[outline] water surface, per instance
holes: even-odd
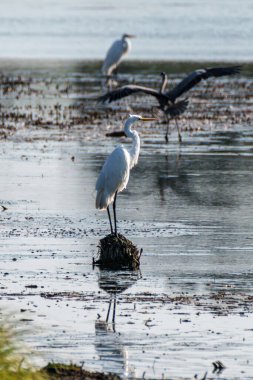
[[[80,0],[40,0],[35,2],[31,0],[13,1],[1,0],[0,30],[0,57],[9,58],[62,58],[103,59],[111,43],[125,33],[134,33],[138,37],[133,42],[133,48],[129,59],[198,60],[253,61],[252,48],[253,28],[252,24],[253,8],[251,0],[240,2],[233,0],[212,1],[192,0],[141,0],[137,2],[132,0],[125,2],[113,0],[106,1],[98,0],[92,2]]]
[[[252,121],[252,75],[245,76],[245,66],[239,76],[200,83],[190,94],[189,108],[179,121],[182,129],[183,145],[178,144],[174,120],[170,124],[170,142],[165,144],[163,119],[138,128],[142,143],[139,164],[132,172],[127,190],[118,196],[119,230],[143,250],[140,272],[111,272],[92,267],[92,257],[96,254],[99,240],[110,231],[106,213],[95,211],[95,182],[105,158],[117,143],[130,144],[127,140],[106,138],[105,133],[120,129],[129,112],[150,116],[158,111],[156,102],[148,97],[131,97],[109,107],[96,104],[96,97],[102,90],[97,66],[78,62],[29,62],[6,61],[2,64],[1,83],[0,205],[8,209],[0,213],[0,304],[3,317],[12,310],[15,325],[27,328],[29,334],[24,337],[24,343],[38,352],[38,365],[53,361],[82,363],[86,368],[113,372],[130,377],[190,379],[197,373],[200,379],[207,370],[209,378],[214,368],[212,363],[219,360],[227,367],[222,375],[227,379],[252,378],[252,262],[253,258],[252,221],[252,162],[253,144]],[[137,63],[131,75],[121,74],[120,81],[132,81],[157,88],[161,69],[168,71],[170,83],[176,84],[193,66],[187,62],[179,68],[177,63],[160,62],[154,65]],[[109,301],[116,294],[116,325],[105,323]],[[171,65],[176,74],[170,74]]]
[[[187,378],[213,371],[212,362],[220,359],[226,367],[224,374],[226,379],[244,378],[249,379],[253,371],[251,358],[253,340],[251,315],[253,249],[252,228],[252,168],[253,134],[249,128],[237,131],[196,134],[187,138],[180,149],[176,143],[168,146],[150,142],[148,138],[143,139],[139,164],[132,172],[128,188],[118,198],[119,230],[144,250],[140,272],[107,272],[92,268],[92,256],[96,253],[98,241],[110,230],[106,214],[94,210],[94,183],[108,151],[113,148],[114,142],[84,142],[1,142],[2,165],[0,171],[1,182],[0,201],[9,209],[1,213],[0,243],[1,271],[1,307],[15,312],[15,318],[22,320],[24,325],[34,329],[25,342],[37,350],[44,362],[48,360],[83,363],[88,368],[115,372],[122,375],[152,378],[171,377]],[[116,325],[106,325],[105,321],[109,299],[114,285],[117,294]]]

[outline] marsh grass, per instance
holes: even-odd
[[[82,368],[82,367],[72,364],[48,363],[47,366],[42,369],[35,370],[29,363],[28,353],[24,355],[20,353],[21,348],[24,352],[24,348],[21,344],[21,339],[25,332],[17,333],[16,330],[7,323],[0,323],[0,380],[60,380],[64,379],[69,380],[120,380],[120,377],[114,374],[106,374],[98,372],[91,372]]]
[[[7,324],[0,324],[0,380],[48,380],[47,375],[33,369],[29,364],[28,359],[28,355],[24,355],[20,354],[19,350],[20,342],[19,343],[20,338],[19,334],[14,333],[14,330]]]
[[[115,234],[111,234],[100,240],[98,248],[98,256],[97,260],[93,260],[94,264],[105,268],[120,269],[124,268],[133,269],[138,269],[140,265],[140,259],[142,252],[142,250],[139,251],[135,245],[123,235],[119,234],[116,236]]]
[[[79,366],[72,364],[49,363],[43,370],[45,372],[50,376],[50,380],[64,380],[62,379],[69,380],[122,380],[118,375],[110,373],[107,374],[98,372],[91,372],[86,370]]]

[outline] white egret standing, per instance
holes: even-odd
[[[145,118],[139,115],[130,115],[126,122],[125,121],[124,130],[126,136],[132,138],[132,145],[129,150],[121,145],[115,148],[113,152],[109,155],[104,164],[96,183],[96,189],[97,193],[96,198],[96,208],[102,210],[107,209],[111,232],[113,235],[113,228],[109,209],[109,205],[113,202],[114,225],[115,229],[114,232],[117,236],[116,207],[116,202],[117,194],[126,188],[129,180],[130,170],[137,164],[140,150],[140,139],[137,131],[131,129],[132,124],[139,120],[140,121],[158,120],[155,118]]]
[[[124,56],[128,54],[131,48],[131,44],[130,39],[135,37],[134,35],[128,34],[124,34],[120,40],[116,40],[112,45],[108,51],[102,66],[102,74],[107,75],[111,75],[115,69],[116,69],[123,58]]]
[[[120,40],[116,40],[112,45],[108,51],[102,66],[102,74],[108,77],[109,80],[109,78],[117,68],[119,64],[125,55],[126,56],[128,54],[131,48],[131,44],[130,39],[135,37],[134,35],[126,34],[124,34]],[[108,84],[108,79],[107,82]]]

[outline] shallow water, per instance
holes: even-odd
[[[253,16],[253,8],[251,0],[240,2],[233,0],[215,0],[211,1],[195,0],[141,0],[137,2],[132,0],[125,2],[114,0],[97,0],[92,2],[85,0],[40,0],[35,3],[30,0],[23,0],[21,4],[20,0],[1,0],[0,29],[0,58],[62,58],[103,59],[111,43],[125,33],[133,33],[138,36],[133,42],[133,47],[129,59],[197,60],[230,61],[252,61],[253,56],[251,47],[253,34],[252,20]]]
[[[126,140],[105,138],[105,132],[122,128],[122,122],[130,111],[150,116],[156,104],[148,97],[126,99],[111,107],[99,106],[94,99],[101,92],[98,65],[90,62],[31,62],[1,61],[1,87],[0,204],[8,208],[0,213],[1,309],[3,315],[13,310],[12,318],[30,331],[23,341],[38,353],[37,361],[40,366],[50,360],[83,363],[86,368],[117,372],[122,375],[152,378],[192,378],[196,373],[200,379],[207,370],[210,377],[214,361],[220,360],[226,367],[222,375],[227,379],[252,377],[252,256],[253,250],[252,227],[252,155],[253,151],[252,108],[252,68],[249,64],[240,76],[202,83],[191,91],[188,111],[180,118],[184,144],[179,146],[173,121],[168,145],[164,144],[164,125],[161,120],[139,129],[142,142],[139,164],[132,172],[128,188],[118,198],[119,230],[143,250],[140,272],[110,272],[92,268],[92,257],[96,254],[99,239],[110,232],[106,214],[95,210],[94,184],[104,159],[116,144]],[[184,63],[183,68],[176,63],[161,62],[155,63],[134,63],[132,75],[122,74],[120,79],[157,87],[159,72],[166,68],[171,82],[176,83],[185,72],[193,69],[192,64]],[[110,296],[117,295],[116,325],[105,323]]]
[[[210,376],[213,369],[212,362],[220,360],[226,367],[222,375],[227,379],[250,378],[253,372],[252,355],[253,336],[252,331],[252,266],[253,262],[252,207],[253,198],[252,177],[253,134],[250,127],[237,130],[205,132],[186,136],[181,147],[175,142],[167,146],[143,136],[139,165],[132,172],[128,188],[118,198],[119,230],[143,250],[140,272],[110,272],[92,268],[92,257],[97,251],[98,240],[109,231],[106,214],[94,210],[94,184],[104,159],[115,143],[110,140],[93,142],[81,141],[66,142],[34,141],[30,143],[10,141],[1,142],[0,203],[9,209],[0,214],[1,310],[14,310],[13,320],[21,319],[24,326],[33,329],[24,342],[38,351],[40,364],[50,360],[83,363],[86,368],[117,372],[122,375],[152,378],[170,377],[191,378],[196,374],[203,376],[206,370]],[[117,294],[116,325],[105,325],[108,303],[114,286]]]

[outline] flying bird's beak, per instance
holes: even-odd
[[[159,120],[157,118],[143,117],[142,116],[140,120],[145,121],[150,121]]]

